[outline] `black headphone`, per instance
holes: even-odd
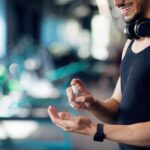
[[[150,19],[146,18],[141,18],[143,19],[140,19],[136,21],[133,23],[131,23],[127,24],[125,30],[124,28],[124,33],[128,39],[138,39],[142,37],[150,37]]]

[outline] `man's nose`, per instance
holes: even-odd
[[[120,5],[124,4],[125,0],[114,0],[115,4],[115,6],[122,6]]]

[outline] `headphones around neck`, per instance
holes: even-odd
[[[150,37],[150,19],[146,18],[141,18],[143,19],[140,19],[136,21],[133,23],[131,23],[127,24],[125,30],[124,28],[124,33],[128,39],[138,39],[142,37]]]

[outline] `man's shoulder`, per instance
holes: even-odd
[[[122,59],[123,59],[129,46],[131,42],[131,40],[127,40],[123,49],[122,55]]]

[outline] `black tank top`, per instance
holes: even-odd
[[[140,52],[136,53],[133,52],[131,48],[134,41],[132,41],[129,46],[127,50],[126,54],[123,60],[122,60],[120,68],[121,82],[122,100],[119,107],[119,110],[117,122],[118,124],[127,125],[137,123],[150,121],[150,46],[146,48]],[[120,150],[150,150],[150,147],[146,148],[136,147],[124,144],[119,144]]]

